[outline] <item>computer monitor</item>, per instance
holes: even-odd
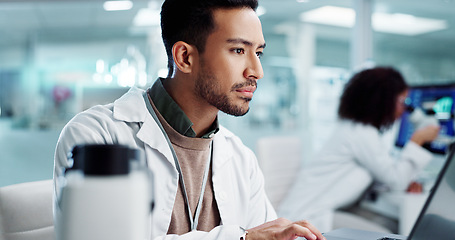
[[[454,84],[442,85],[414,86],[410,88],[409,94],[406,100],[406,104],[412,108],[420,108],[426,113],[435,116],[438,120],[441,127],[438,138],[432,142],[424,145],[425,148],[434,153],[445,154],[449,145],[453,140],[455,135],[454,126],[454,117],[455,87],[455,82]],[[410,122],[411,111],[406,111],[402,116],[396,140],[395,145],[402,148],[409,140],[415,129],[414,124]]]

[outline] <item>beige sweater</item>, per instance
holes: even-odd
[[[177,156],[179,163],[181,167],[190,205],[191,212],[191,216],[194,217],[201,190],[204,173],[208,159],[211,153],[209,146],[212,139],[196,138],[187,137],[174,130],[164,119],[152,103],[152,105],[172,144]],[[203,204],[200,213],[197,230],[205,231],[209,231],[220,224],[220,217],[217,204],[213,193],[212,172],[210,167],[208,178],[203,199]],[[181,235],[191,231],[187,208],[180,184],[176,195],[174,206],[168,231],[168,234],[176,234]]]

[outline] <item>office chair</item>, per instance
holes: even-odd
[[[256,153],[259,165],[264,175],[265,186],[265,190],[273,206],[277,208],[287,193],[293,182],[300,167],[302,150],[301,149],[301,141],[298,137],[288,136],[274,136],[272,137],[266,137],[258,139],[256,147]]]
[[[53,219],[52,204],[53,187],[52,180],[45,180],[41,181],[29,182],[0,187],[0,240],[55,240]]]

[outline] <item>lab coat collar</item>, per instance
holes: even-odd
[[[113,117],[116,119],[127,122],[144,122],[146,113],[146,107],[145,103],[142,98],[142,94],[144,90],[134,87],[132,87],[128,92],[115,101],[114,100],[114,104]]]
[[[158,125],[149,113],[143,98],[144,90],[134,87],[132,87],[128,92],[114,102],[114,106],[113,117],[118,120],[128,122],[138,122],[141,126],[137,134],[137,137],[146,144],[162,153],[175,168],[175,165],[172,154],[166,139]],[[220,131],[214,136],[213,143],[214,153],[213,170],[213,174],[215,174],[216,170],[222,168],[225,163],[232,159],[234,149],[231,149],[232,144],[228,143],[236,136],[224,127],[220,126]]]
[[[161,130],[147,110],[146,104],[143,97],[145,91],[136,87],[132,87],[128,92],[114,102],[114,106],[113,117],[118,120],[132,123],[136,122],[140,124],[140,128],[136,135],[139,139],[152,148],[157,150],[165,156],[171,164],[175,167],[175,165],[170,148],[164,135]]]

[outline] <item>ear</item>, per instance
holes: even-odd
[[[187,43],[182,41],[177,41],[173,46],[172,52],[175,65],[181,72],[186,73],[191,73],[193,69],[197,55],[197,48]]]

